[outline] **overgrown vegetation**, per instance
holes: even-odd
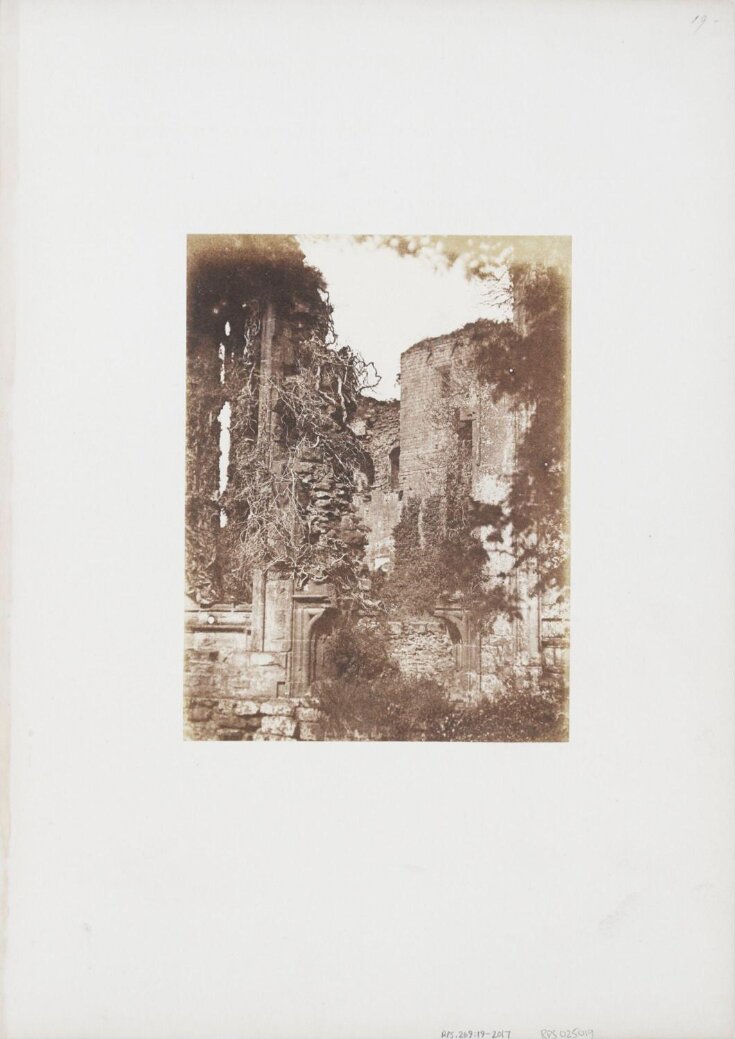
[[[566,277],[555,267],[516,265],[510,268],[516,303],[516,324],[508,326],[479,323],[471,330],[476,343],[479,377],[497,400],[509,395],[527,419],[518,445],[516,463],[499,523],[510,531],[517,568],[532,562],[537,578],[535,592],[553,591],[563,596],[568,593],[568,293]]]
[[[258,388],[251,382],[242,387],[233,407],[232,436],[232,478],[221,500],[236,536],[229,555],[234,579],[264,565],[290,573],[301,585],[310,579],[333,582],[342,601],[359,596],[358,576],[365,543],[365,532],[357,520],[353,500],[357,472],[366,464],[359,442],[347,425],[371,373],[362,360],[348,347],[334,349],[314,335],[298,344],[287,375],[277,382],[258,379],[261,394],[267,386],[272,406],[272,438],[255,438],[251,418],[257,402]]]
[[[423,499],[413,495],[405,501],[400,521],[394,529],[395,565],[389,574],[377,573],[373,579],[374,595],[392,615],[406,617],[431,616],[438,605],[456,603],[469,612],[476,626],[491,625],[500,615],[517,616],[517,603],[505,580],[488,577],[487,568],[488,559],[483,528],[503,524],[499,507],[481,503],[451,486],[457,471],[450,468],[447,493]]]
[[[503,498],[492,505],[473,499],[472,460],[461,432],[455,400],[443,400],[437,428],[448,430],[445,485],[432,495],[406,496],[394,534],[395,560],[390,574],[375,573],[368,589],[364,577],[365,534],[353,505],[360,474],[372,468],[350,426],[365,389],[375,385],[375,371],[348,347],[335,345],[328,293],[320,272],[308,267],[295,238],[218,236],[193,240],[190,252],[187,358],[187,590],[199,603],[250,601],[253,571],[272,567],[304,582],[332,582],[344,617],[326,642],[324,670],[315,690],[322,709],[325,737],[388,740],[556,741],[567,738],[563,690],[556,686],[524,690],[512,669],[503,674],[501,694],[475,704],[453,699],[435,679],[406,677],[389,657],[384,637],[357,624],[361,608],[384,617],[414,618],[433,614],[438,606],[460,607],[479,635],[501,617],[519,616],[513,572],[522,568],[536,580],[530,592],[568,594],[567,417],[567,279],[555,265],[509,264],[507,251],[473,258],[471,239],[392,239],[385,243],[409,256],[442,246],[444,263],[461,257],[469,276],[482,278],[515,309],[514,322],[479,321],[462,330],[474,349],[471,360],[471,391],[498,402],[511,400],[520,428],[515,466]],[[263,364],[264,346],[274,325],[278,328],[278,371]],[[487,545],[503,548],[510,560],[508,573],[490,572]],[[227,473],[220,472],[222,430],[230,432]]]
[[[523,689],[509,670],[504,691],[492,700],[468,702],[451,698],[443,687],[433,679],[405,676],[387,653],[385,636],[378,631],[360,630],[351,619],[343,619],[326,641],[324,656],[324,676],[313,689],[322,713],[322,735],[328,739],[360,739],[384,741],[442,741],[559,742],[568,738],[564,694],[559,687],[548,686],[534,692]]]
[[[396,566],[381,592],[393,606],[403,601],[425,611],[433,598],[457,597],[479,618],[489,621],[500,615],[514,616],[517,609],[513,581],[489,579],[481,539],[506,545],[513,555],[512,571],[524,570],[531,578],[530,592],[566,600],[569,591],[568,430],[568,329],[569,323],[568,258],[559,240],[549,242],[543,264],[532,260],[536,239],[487,239],[383,236],[378,243],[403,255],[424,255],[441,266],[460,261],[468,276],[486,282],[489,298],[513,312],[513,322],[478,321],[463,330],[475,347],[474,372],[496,403],[510,399],[522,423],[515,463],[504,499],[493,507],[472,500],[467,486],[461,487],[462,458],[450,459],[445,497],[449,514],[437,519],[435,502],[408,503],[396,532]],[[459,512],[459,521],[452,521],[452,511]],[[421,534],[430,528],[432,540]]]
[[[375,371],[348,347],[335,348],[328,295],[321,274],[308,266],[294,238],[263,236],[203,236],[190,241],[187,391],[187,590],[198,602],[248,601],[255,567],[279,568],[303,583],[310,579],[333,581],[341,599],[359,598],[358,571],[365,539],[351,504],[356,474],[365,463],[358,443],[348,426],[363,390],[376,384]],[[268,321],[277,325],[279,358],[276,378],[261,363]],[[228,408],[230,452],[225,481],[220,474],[220,436],[225,417]],[[268,421],[267,435],[259,435],[262,422]]]

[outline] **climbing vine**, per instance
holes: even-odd
[[[370,465],[350,427],[363,391],[376,384],[376,373],[353,350],[335,345],[328,294],[321,274],[308,266],[295,239],[278,236],[194,236],[190,242],[187,357],[187,591],[200,602],[249,600],[253,569],[277,566],[300,581],[333,581],[343,602],[364,600],[363,552],[365,536],[352,503],[358,481]],[[513,302],[515,321],[479,321],[464,330],[475,347],[471,376],[495,400],[509,399],[524,418],[517,445],[516,465],[503,499],[492,506],[474,500],[456,425],[447,446],[446,485],[432,497],[404,500],[402,517],[394,533],[396,549],[393,573],[375,577],[369,598],[395,612],[430,612],[439,601],[460,602],[479,619],[515,614],[513,582],[489,572],[487,546],[511,545],[515,568],[530,567],[536,578],[536,590],[565,596],[568,586],[567,279],[558,266],[507,262],[506,249],[485,255],[468,241],[456,239],[442,249],[449,262],[462,257],[469,276],[486,279]],[[266,313],[274,313],[283,350],[282,368],[275,379],[261,365]],[[442,242],[430,239],[391,239],[387,244],[409,255],[438,249]],[[260,435],[264,394],[269,398],[269,435]],[[229,457],[223,458],[224,421],[228,421]]]
[[[270,392],[274,418],[273,437],[254,441],[252,434],[255,386],[244,384],[232,412],[233,479],[222,499],[231,527],[230,573],[233,581],[245,582],[254,568],[266,566],[291,573],[300,585],[310,580],[334,582],[340,599],[358,595],[365,535],[353,504],[357,475],[368,464],[358,441],[346,423],[355,413],[362,388],[372,384],[373,370],[347,346],[335,350],[314,336],[301,343],[290,374],[278,382],[259,379],[259,393]]]
[[[405,504],[400,521],[394,529],[395,565],[388,575],[376,574],[374,580],[375,593],[391,613],[405,617],[429,616],[441,605],[456,605],[468,611],[477,626],[489,629],[499,616],[517,616],[517,601],[512,587],[507,579],[489,574],[487,549],[488,527],[492,531],[502,524],[501,508],[474,500],[456,480],[451,466],[445,493],[422,498],[410,496]]]
[[[563,601],[568,594],[568,312],[567,281],[556,267],[514,264],[508,270],[515,308],[514,322],[477,321],[462,330],[473,351],[456,359],[452,373],[453,395],[437,404],[439,412],[427,415],[427,422],[445,436],[446,478],[441,493],[405,501],[400,521],[394,530],[395,564],[390,576],[377,576],[378,593],[392,612],[430,614],[439,602],[461,603],[481,626],[491,626],[499,616],[518,616],[518,594],[514,574],[523,571],[532,591]],[[505,487],[494,504],[483,504],[472,497],[471,465],[463,446],[457,418],[459,404],[469,409],[480,405],[484,394],[494,404],[511,407],[518,419],[514,470],[504,477]],[[495,559],[505,559],[505,565],[489,566],[488,548]]]
[[[253,569],[275,567],[290,572],[302,583],[310,579],[333,581],[344,598],[357,594],[364,534],[356,519],[352,502],[354,482],[365,460],[348,423],[356,409],[361,392],[378,382],[373,368],[348,347],[336,347],[327,292],[321,274],[307,265],[295,239],[278,236],[194,236],[190,241],[188,295],[187,384],[187,592],[200,602],[249,600]],[[276,379],[261,364],[267,313],[277,322],[281,367]],[[224,408],[228,417],[229,457],[223,460]],[[260,436],[259,424],[267,412],[269,424],[267,434]],[[267,394],[269,406],[265,413],[259,407]],[[219,469],[226,467],[225,481]]]
[[[510,267],[516,302],[516,323],[503,326],[481,321],[472,327],[479,376],[497,401],[509,397],[526,419],[517,445],[515,465],[499,521],[510,533],[517,568],[530,564],[536,574],[535,591],[568,595],[568,441],[568,376],[568,283],[557,268],[529,264]]]

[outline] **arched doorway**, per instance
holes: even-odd
[[[477,688],[481,666],[480,636],[467,611],[455,606],[442,605],[434,610],[434,615],[442,620],[448,631],[454,647],[457,681],[464,692],[469,693]]]
[[[328,608],[312,623],[309,633],[309,686],[324,675],[324,657],[327,640],[334,630],[338,612],[333,608]]]
[[[461,633],[457,624],[452,620],[444,615],[441,619],[448,633],[452,643],[454,653],[455,671],[461,671],[463,664],[462,641]]]

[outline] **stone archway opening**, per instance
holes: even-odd
[[[332,635],[336,625],[338,614],[336,608],[328,608],[311,624],[309,635],[309,668],[308,681],[310,685],[324,676],[325,662],[325,652],[328,638]]]
[[[457,672],[461,671],[463,667],[463,655],[462,636],[458,625],[453,621],[446,617],[442,617],[441,620],[449,636],[452,643],[454,656],[455,668]]]
[[[467,611],[457,607],[443,605],[434,610],[434,615],[442,621],[448,632],[454,646],[456,680],[459,688],[465,695],[473,695],[479,686],[481,663],[480,646],[481,642],[479,634]]]

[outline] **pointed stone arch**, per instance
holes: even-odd
[[[478,688],[480,680],[480,637],[468,611],[459,607],[440,605],[433,612],[434,616],[442,620],[454,645],[455,665],[461,689],[466,693],[472,693]]]
[[[302,589],[295,591],[293,598],[293,618],[290,687],[291,695],[298,696],[306,695],[314,675],[313,646],[314,626],[328,613],[332,619],[323,621],[324,626],[334,623],[337,613],[334,603],[334,588],[330,585],[310,582]],[[325,629],[316,628],[317,635]]]
[[[327,607],[320,615],[312,620],[309,627],[309,667],[308,682],[309,686],[323,676],[324,664],[324,653],[326,641],[334,630],[338,617],[338,611],[333,607]]]

